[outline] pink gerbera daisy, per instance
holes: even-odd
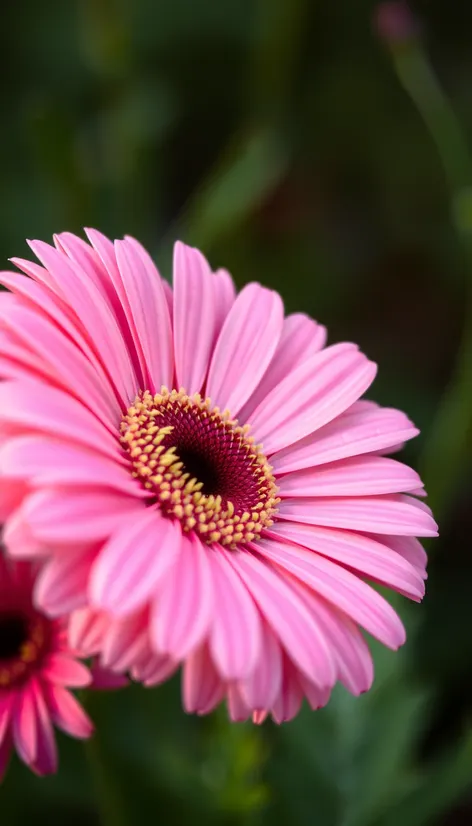
[[[325,703],[338,678],[355,694],[368,689],[372,679],[372,662],[359,626],[393,649],[404,643],[404,627],[393,609],[365,580],[381,583],[419,601],[424,593],[425,554],[416,537],[436,535],[436,526],[427,507],[415,497],[425,493],[415,471],[383,455],[418,433],[403,413],[358,400],[372,383],[377,368],[351,342],[325,347],[326,330],[303,314],[285,316],[279,294],[252,282],[237,295],[227,272],[213,272],[198,250],[175,244],[173,290],[163,281],[145,250],[132,237],[112,243],[97,231],[88,230],[89,245],[68,232],[55,238],[56,249],[38,240],[29,244],[43,266],[17,259],[13,262],[30,277],[6,273],[0,279],[14,293],[0,296],[0,371],[7,380],[0,387],[0,468],[6,524],[5,539],[10,555],[48,558],[34,593],[40,606],[55,616],[81,608],[72,623],[73,638],[90,652],[101,652],[103,663],[148,683],[160,681],[182,663],[185,708],[204,714],[226,695],[233,719],[270,712],[279,721],[294,716],[304,695],[315,708]]]
[[[57,755],[52,723],[75,737],[86,738],[92,733],[92,725],[86,714],[67,688],[89,685],[91,678],[88,668],[76,660],[67,640],[67,630],[63,621],[49,618],[32,605],[32,591],[36,577],[35,567],[26,562],[6,562],[0,551],[0,780],[4,774],[12,748],[16,749],[19,756],[36,774],[43,775],[55,772],[57,765]]]

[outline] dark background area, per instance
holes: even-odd
[[[170,277],[170,248],[176,236],[200,246],[214,266],[228,267],[239,286],[254,279],[281,291],[288,311],[303,310],[329,326],[330,341],[353,339],[381,366],[371,395],[382,403],[404,409],[423,431],[402,456],[421,470],[440,524],[441,538],[430,545],[431,559],[427,597],[422,607],[394,598],[410,634],[406,648],[397,655],[375,646],[376,680],[372,691],[358,700],[337,689],[328,708],[314,714],[305,709],[294,722],[281,726],[228,725],[224,708],[205,719],[186,717],[181,710],[178,680],[148,692],[138,687],[112,694],[97,694],[86,700],[99,728],[94,748],[60,737],[61,764],[59,776],[39,781],[15,761],[0,792],[1,826],[99,826],[134,826],[148,820],[167,826],[190,823],[310,826],[462,826],[472,823],[471,445],[472,429],[472,244],[472,177],[464,150],[472,135],[472,6],[466,3],[425,0],[415,5],[416,27],[381,3],[383,41],[379,36],[378,5],[364,0],[324,3],[313,0],[45,0],[5,6],[1,30],[0,259],[27,254],[24,237],[50,239],[53,232],[95,226],[115,238],[132,233],[150,249],[164,276]],[[424,67],[426,58],[453,108],[457,123]],[[398,36],[389,47],[384,35]]]

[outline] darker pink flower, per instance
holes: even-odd
[[[4,774],[12,748],[16,749],[19,756],[36,774],[43,775],[54,772],[58,766],[53,724],[74,737],[85,738],[92,733],[92,723],[68,689],[88,685],[90,681],[89,669],[77,661],[67,642],[67,631],[63,621],[49,618],[32,605],[32,591],[36,576],[34,567],[26,562],[6,562],[0,552],[0,780]]]
[[[416,497],[425,495],[416,472],[385,455],[418,432],[404,414],[359,399],[374,380],[376,368],[351,342],[325,347],[325,329],[301,313],[285,317],[280,296],[258,284],[248,284],[237,296],[229,274],[212,271],[200,252],[179,243],[175,246],[173,290],[162,280],[145,250],[131,237],[114,243],[90,229],[90,246],[68,232],[55,238],[56,249],[41,242],[30,243],[42,266],[18,259],[14,262],[30,277],[5,273],[1,280],[13,293],[0,296],[0,370],[7,380],[0,386],[0,468],[6,524],[5,539],[11,556],[46,560],[34,594],[40,607],[56,616],[76,610],[71,629],[73,641],[88,653],[100,654],[103,664],[149,684],[163,680],[182,663],[185,708],[204,714],[226,696],[233,719],[271,714],[279,721],[294,716],[304,695],[314,708],[324,704],[338,678],[355,694],[368,689],[372,679],[372,661],[359,626],[393,649],[404,643],[404,628],[394,610],[365,580],[381,583],[419,601],[424,594],[425,554],[416,537],[437,534],[429,509]]]
[[[407,3],[402,0],[382,0],[375,9],[373,21],[374,29],[378,36],[388,44],[392,46],[400,46],[408,43],[420,35],[420,26],[418,21],[414,16]]]

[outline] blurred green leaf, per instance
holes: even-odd
[[[183,228],[183,238],[189,243],[196,244],[208,250],[225,235],[236,231],[264,201],[279,181],[286,168],[288,158],[282,143],[273,131],[264,127],[260,129],[256,128],[236,137],[206,181],[190,200],[184,211],[180,222]]]
[[[389,811],[379,822],[379,826],[396,826],[400,823],[404,826],[426,826],[433,822],[438,822],[442,814],[465,792],[472,793],[472,728],[469,727],[456,745],[454,749],[445,754],[423,773],[421,779],[410,793],[406,795],[400,805]]]

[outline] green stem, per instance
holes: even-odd
[[[460,123],[448,99],[441,88],[424,52],[419,42],[413,41],[409,44],[394,48],[392,52],[394,64],[398,77],[420,114],[436,147],[443,166],[449,189],[453,195],[466,184],[472,181],[472,168],[468,149]]]
[[[437,149],[443,168],[448,189],[451,220],[461,249],[469,282],[465,284],[465,299],[466,309],[462,339],[450,382],[441,401],[420,461],[420,469],[436,516],[440,519],[445,514],[463,469],[472,430],[472,188],[472,162],[460,123],[450,103],[440,87],[421,45],[417,40],[392,50],[394,64],[399,79],[415,105]]]
[[[95,792],[95,797],[99,814],[101,826],[127,826],[127,821],[119,790],[111,774],[110,767],[102,752],[99,736],[95,733],[92,737],[84,743],[85,752]]]

